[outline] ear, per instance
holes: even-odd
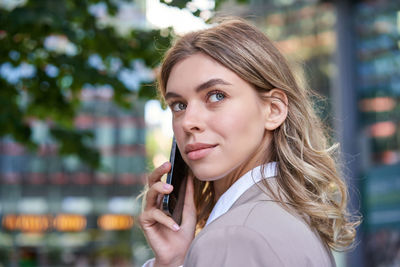
[[[265,99],[265,111],[266,113],[265,128],[270,131],[274,130],[280,126],[285,120],[287,116],[288,110],[288,101],[286,93],[283,90],[275,88],[264,94],[263,95]]]

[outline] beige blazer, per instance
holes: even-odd
[[[193,241],[185,259],[184,267],[254,267],[264,266],[281,267],[279,266],[313,267],[336,266],[331,252],[314,231],[297,215],[288,212],[275,202],[260,189],[259,185],[262,186],[261,181],[258,185],[254,185],[239,198],[227,212],[212,222],[201,231]]]

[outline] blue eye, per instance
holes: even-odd
[[[181,102],[175,102],[177,103],[173,103],[171,106],[171,110],[174,112],[182,111],[182,110],[186,109],[186,104],[185,104]]]
[[[222,100],[226,97],[225,96],[223,93],[219,92],[214,92],[216,93],[212,93],[209,98],[209,101],[212,102],[217,102]]]

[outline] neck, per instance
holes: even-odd
[[[221,196],[221,195],[225,193],[229,188],[233,184],[241,177],[249,171],[256,167],[261,165],[265,163],[265,159],[266,157],[265,152],[266,150],[261,147],[248,159],[243,163],[241,164],[227,175],[217,180],[213,181],[214,193],[216,203]]]
[[[242,176],[248,171],[250,170],[250,167],[246,168],[239,166],[239,167],[232,171],[226,176],[220,179],[213,181],[214,189],[215,201],[218,201],[222,194],[224,194],[232,184],[233,184]]]

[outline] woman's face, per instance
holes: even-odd
[[[172,68],[166,88],[165,98],[173,113],[173,130],[180,150],[185,161],[198,179],[205,181],[216,180],[225,176],[238,167],[253,161],[251,157],[262,145],[265,132],[265,104],[259,97],[255,90],[246,82],[240,78],[236,74],[208,56],[199,53],[191,56],[179,62]]]

